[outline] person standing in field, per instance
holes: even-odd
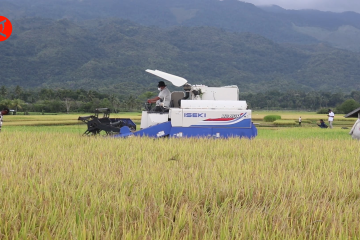
[[[0,133],[1,131],[3,119],[3,115],[7,115],[9,113],[9,109],[8,108],[4,108],[1,112],[0,110]]]
[[[302,119],[300,115],[298,122],[299,120],[299,126],[301,126]]]
[[[329,127],[331,130],[333,127],[334,114],[331,109],[327,110],[329,111],[328,117]]]

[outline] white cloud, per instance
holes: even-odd
[[[286,9],[315,9],[325,11],[342,12],[347,11],[351,11],[360,12],[360,0],[242,0],[257,5],[269,5],[274,4]]]

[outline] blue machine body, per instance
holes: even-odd
[[[196,137],[219,138],[228,138],[230,137],[247,138],[251,139],[257,136],[257,129],[251,121],[251,119],[245,119],[238,122],[234,120],[232,124],[227,121],[227,123],[222,125],[221,123],[214,123],[214,125],[195,125],[187,127],[172,127],[171,121],[166,122],[155,125],[132,133],[127,126],[120,129],[120,134],[113,136],[116,137],[125,137],[134,136],[158,138],[164,137],[183,138]]]

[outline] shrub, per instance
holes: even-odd
[[[353,99],[349,99],[345,101],[342,104],[336,108],[337,112],[340,113],[340,112],[346,114],[347,114],[356,109],[360,107],[360,103],[357,102]]]
[[[322,108],[318,110],[317,113],[318,114],[328,114],[328,109],[330,108]]]
[[[264,121],[267,122],[273,122],[277,120],[281,119],[281,116],[277,115],[268,115],[264,117]]]

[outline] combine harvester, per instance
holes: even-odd
[[[223,138],[233,137],[246,138],[254,138],[257,134],[257,130],[252,122],[251,115],[251,110],[248,110],[246,101],[239,101],[239,90],[237,86],[211,87],[203,85],[192,85],[188,84],[186,79],[157,70],[146,70],[146,71],[170,82],[177,87],[183,87],[184,91],[175,91],[171,93],[170,109],[166,109],[161,112],[156,112],[151,110],[150,105],[146,105],[146,111],[142,111],[141,126],[141,130],[134,132],[127,126],[122,127],[119,134],[113,136],[115,137],[144,136],[156,138],[167,137],[173,137],[177,138],[186,137],[200,137]]]

